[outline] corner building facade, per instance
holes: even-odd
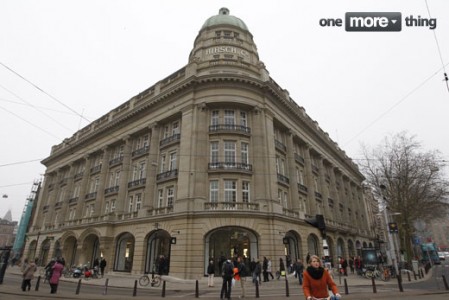
[[[104,256],[108,263],[107,272],[126,272],[140,274],[157,270],[157,258],[162,254],[168,259],[166,273],[183,278],[197,278],[205,274],[209,259],[214,259],[218,272],[221,256],[241,255],[250,260],[265,256],[272,258],[274,271],[279,268],[279,258],[305,259],[306,253],[323,255],[323,242],[319,230],[306,223],[306,219],[321,213],[325,217],[330,257],[356,255],[361,246],[369,246],[373,238],[361,184],[364,178],[356,166],[305,111],[290,98],[288,92],[275,83],[260,60],[252,36],[244,22],[229,14],[229,10],[222,8],[217,15],[207,19],[196,38],[187,65],[111,111],[52,148],[51,155],[42,162],[47,167],[34,221],[28,234],[25,257],[39,257],[43,265],[52,257],[63,256],[69,265],[91,264],[95,257]]]

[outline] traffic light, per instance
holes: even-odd
[[[389,222],[391,223],[388,223],[389,232],[392,233],[398,233],[398,228],[397,223],[393,222]]]
[[[316,218],[311,218],[305,219],[306,222],[311,225],[319,229],[323,236],[325,236],[325,232],[326,228],[324,217],[323,215],[318,215],[318,214],[314,217]]]

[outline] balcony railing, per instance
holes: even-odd
[[[298,190],[303,192],[306,193],[308,192],[308,190],[307,186],[304,185],[300,183],[298,183]]]
[[[58,208],[62,207],[63,203],[64,202],[60,201],[54,204],[56,205],[53,207]]]
[[[109,166],[112,166],[117,165],[123,162],[123,158],[125,157],[121,156],[110,160],[109,162]]]
[[[250,164],[245,163],[227,162],[216,162],[212,163],[208,163],[208,169],[211,170],[219,170],[221,171],[226,170],[230,170],[235,171],[235,170],[252,172],[252,165]]]
[[[170,179],[177,178],[178,174],[178,170],[177,169],[173,169],[175,170],[172,170],[157,174],[156,179],[158,181],[168,180]]]
[[[119,191],[119,187],[118,185],[116,186],[106,188],[104,192],[106,196],[106,194],[117,193]]]
[[[294,155],[295,161],[303,165],[305,164],[305,159],[303,157],[296,153],[294,153]]]
[[[146,178],[142,178],[140,179],[139,179],[132,181],[128,183],[128,188],[136,187],[145,185],[146,183]]]
[[[93,193],[89,193],[85,195],[85,200],[88,200],[95,199],[97,195],[97,192],[91,192]]]
[[[160,146],[163,146],[180,141],[181,134],[178,133],[166,138],[161,140],[160,142]]]
[[[289,178],[283,175],[278,173],[277,176],[278,182],[285,184],[289,184]]]
[[[144,146],[146,147],[143,147],[132,152],[132,157],[135,157],[145,154],[149,152],[149,146]]]
[[[204,203],[204,209],[207,210],[234,210],[253,211],[259,211],[259,204],[257,203],[243,202],[208,202]]]
[[[101,171],[102,165],[100,164],[98,165],[97,165],[91,168],[90,171],[91,174],[96,173]]]
[[[72,197],[74,198],[70,198],[68,201],[69,205],[72,204],[78,203],[77,202],[79,198],[80,197]]]
[[[319,199],[322,199],[322,194],[318,192],[315,192],[315,197]]]
[[[286,152],[287,151],[287,147],[280,141],[279,140],[275,140],[275,147],[280,150],[284,152]]]
[[[43,205],[43,210],[44,212],[48,211],[48,210],[50,206],[51,205],[45,205],[44,207]]]
[[[76,180],[81,179],[84,175],[84,171],[82,171],[74,175],[74,180]]]
[[[209,132],[235,132],[249,134],[251,133],[251,129],[248,127],[240,125],[232,124],[217,124],[215,125],[210,125],[209,128]]]
[[[312,165],[312,171],[318,174],[319,172],[319,167],[315,165]]]

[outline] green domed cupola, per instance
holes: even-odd
[[[205,28],[222,25],[229,25],[241,28],[242,29],[248,31],[248,29],[245,23],[240,19],[234,16],[231,16],[230,13],[229,9],[225,8],[221,8],[218,15],[210,17],[210,18],[206,20],[201,29],[201,31],[205,29]]]

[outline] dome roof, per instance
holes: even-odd
[[[202,30],[208,27],[210,27],[220,25],[230,25],[238,27],[244,30],[248,31],[248,29],[245,23],[240,19],[236,17],[230,15],[230,13],[229,9],[225,8],[221,8],[218,15],[214,16],[211,17],[206,20],[201,29]]]

